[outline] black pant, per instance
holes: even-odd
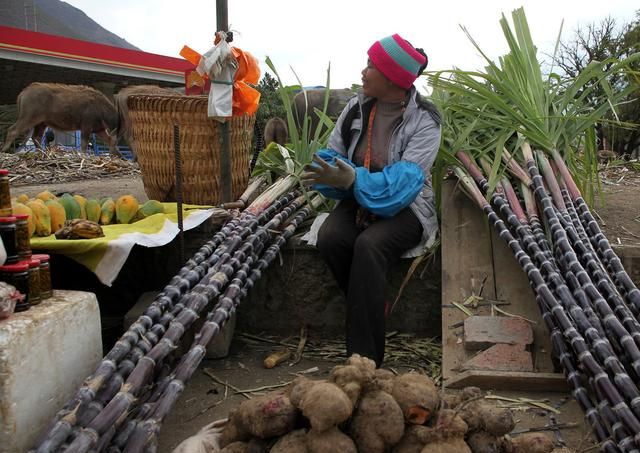
[[[385,303],[387,299],[387,274],[390,264],[398,260],[404,251],[418,244],[421,238],[423,227],[410,208],[406,208],[392,218],[378,218],[368,228],[361,230],[357,227],[355,219],[358,206],[354,199],[343,201],[331,212],[319,231],[317,245],[321,255],[327,262],[339,286],[345,294],[347,302],[346,335],[347,356],[356,353],[374,360],[379,367],[384,359],[385,335]]]

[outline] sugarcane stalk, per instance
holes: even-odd
[[[562,306],[555,298],[552,292],[547,286],[539,270],[535,267],[530,258],[510,232],[503,222],[492,209],[490,204],[483,198],[479,190],[472,181],[458,166],[454,171],[460,177],[460,181],[466,186],[474,201],[479,204],[502,239],[506,241],[523,269],[528,276],[532,286],[546,308],[552,312],[560,327],[583,367],[593,379],[594,385],[599,386],[617,416],[633,434],[636,445],[640,444],[640,422],[610,379],[592,355],[584,339],[573,326]],[[537,169],[532,170],[531,163],[535,167],[534,161],[529,161],[529,170],[535,186],[536,182]],[[535,190],[539,190],[541,186],[539,181]]]
[[[507,221],[510,227],[515,231],[527,252],[538,262],[538,266],[545,276],[545,280],[551,284],[558,297],[577,324],[580,330],[587,338],[598,355],[600,362],[606,364],[612,373],[619,374],[619,381],[626,381],[621,386],[626,396],[632,401],[640,400],[640,395],[621,364],[610,357],[615,355],[608,340],[604,340],[599,331],[600,324],[592,325],[591,321],[597,319],[588,304],[576,304],[572,294],[562,278],[555,264],[547,260],[544,253],[537,244],[530,229],[520,221],[499,193],[494,193],[491,198],[491,202]],[[481,173],[476,172],[476,181],[480,187],[487,187],[486,179]],[[519,202],[514,192],[512,196],[514,205],[519,207]],[[513,191],[510,184],[506,184],[506,196],[509,197],[509,191]],[[583,311],[581,305],[586,306],[588,311]],[[595,333],[592,327],[596,327]]]
[[[604,319],[606,325],[615,333],[621,348],[631,357],[633,370],[639,376],[640,366],[640,351],[633,336],[620,322],[613,313],[611,308],[592,282],[588,274],[578,260],[572,248],[567,235],[573,233],[570,228],[568,234],[561,225],[560,217],[557,216],[546,194],[541,187],[541,177],[538,173],[534,162],[529,161],[529,170],[534,183],[536,195],[544,207],[544,213],[549,223],[555,242],[564,255],[562,261],[566,268],[571,270],[579,280],[580,284],[594,304],[600,314]]]
[[[640,291],[633,282],[624,268],[619,258],[613,250],[609,242],[602,232],[598,224],[589,209],[560,154],[557,150],[552,150],[552,156],[564,181],[567,186],[568,191],[580,214],[585,229],[590,232],[593,242],[596,244],[599,251],[605,264],[612,269],[612,276],[617,285],[623,289],[628,302],[640,311]]]
[[[266,228],[258,229],[257,233],[248,235],[243,243],[242,237],[236,236],[231,238],[221,245],[221,257],[209,272],[208,282],[196,285],[192,292],[185,296],[188,300],[187,306],[170,326],[163,338],[147,355],[140,360],[125,383],[122,389],[105,408],[76,438],[70,446],[69,451],[82,451],[89,435],[93,430],[101,436],[112,423],[107,424],[105,420],[112,421],[107,417],[123,417],[132,403],[131,397],[135,396],[149,379],[156,365],[174,348],[174,344],[179,340],[184,332],[197,318],[199,313],[207,303],[219,294],[222,288],[229,280],[230,276],[266,233]],[[285,198],[286,204],[294,197],[295,193]],[[289,207],[282,210],[286,212],[294,212],[294,208]],[[282,212],[275,216],[278,220],[283,217]],[[285,201],[281,201],[278,205],[284,205]],[[271,220],[267,225],[274,224]]]
[[[612,430],[603,422],[604,416],[601,415],[600,404],[596,407],[592,401],[586,389],[582,384],[583,380],[583,375],[576,363],[576,358],[569,352],[563,337],[554,320],[551,312],[547,310],[540,298],[536,297],[543,319],[550,333],[552,347],[554,354],[559,360],[568,383],[572,390],[572,395],[578,403],[585,414],[586,419],[587,419],[598,442],[602,444],[601,450],[607,452],[617,452],[621,450],[615,444],[619,443],[615,435],[617,433]],[[615,443],[610,437],[613,437],[616,441]],[[607,409],[606,400],[603,400]]]
[[[94,373],[79,390],[75,397],[71,399],[57,415],[55,420],[59,420],[72,407],[78,407],[87,404],[95,399],[95,394],[111,376],[119,360],[127,354],[138,344],[148,328],[158,321],[164,325],[168,324],[168,320],[161,318],[166,309],[171,307],[174,301],[197,283],[218,258],[208,259],[227,236],[237,228],[240,220],[233,219],[208,242],[201,247],[164,289],[145,312],[116,343],[100,364]],[[57,442],[47,441],[46,433],[41,443],[46,441],[46,445],[39,447],[37,452],[42,453],[55,451],[65,439],[60,440],[60,435],[56,436]],[[55,421],[46,432],[52,431],[56,425]]]
[[[502,151],[501,155],[502,159],[510,173],[515,177],[523,184],[528,187],[531,187],[532,182],[530,177],[526,171],[520,166],[516,160],[511,154],[505,147]]]
[[[137,424],[125,448],[124,453],[132,453],[141,452],[158,432],[162,421],[181,394],[185,384],[190,378],[204,356],[206,346],[220,331],[246,292],[241,290],[249,278],[249,271],[253,263],[249,261],[242,266],[214,308],[209,314],[206,321],[195,338],[193,346],[183,359],[176,369],[174,378],[155,404],[151,418]],[[262,259],[256,261],[256,269],[265,269],[275,258],[280,249],[295,231],[297,227],[311,211],[309,208],[303,208],[266,251]],[[283,216],[277,216],[265,226],[265,232],[274,228],[289,216],[283,212]],[[251,278],[255,279],[259,278],[259,273],[251,272]],[[302,204],[305,199],[301,197],[297,200]]]
[[[504,177],[503,183],[505,195],[509,201],[507,205],[498,194],[493,194],[491,202],[507,221],[509,225],[521,239],[526,248],[539,264],[540,268],[545,273],[547,282],[552,284],[556,291],[565,292],[565,300],[569,299],[568,290],[559,274],[559,270],[554,259],[549,259],[553,256],[543,233],[534,233],[531,227],[527,224],[525,215],[510,183]],[[600,337],[606,337],[599,319],[591,307],[582,289],[574,278],[571,282],[574,283],[573,294],[590,325],[596,329]],[[489,185],[481,171],[474,171],[473,176],[482,191],[487,192]],[[532,214],[532,219],[537,222],[537,212],[532,200],[525,197],[525,201],[531,205],[527,208]],[[488,162],[481,162],[486,172],[491,171]],[[586,328],[585,320],[581,316],[582,324]],[[529,192],[528,188],[524,187],[525,193]],[[538,228],[541,229],[538,222]]]

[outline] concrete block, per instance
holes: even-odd
[[[0,453],[18,453],[27,451],[35,442],[57,412],[72,397],[83,382],[94,370],[103,356],[99,307],[95,295],[87,292],[55,290],[53,297],[24,312],[16,313],[0,323]]]
[[[495,344],[516,344],[529,345],[533,343],[533,331],[530,324],[524,320],[519,318],[495,316],[472,316],[465,319],[464,324],[464,347],[468,350],[478,350],[485,349]]]
[[[205,358],[211,359],[222,358],[228,355],[229,350],[235,328],[236,320],[235,312],[223,327],[220,332],[207,346]],[[140,316],[153,301],[158,293],[156,292],[147,292],[142,294],[135,305],[126,314],[124,320],[124,330],[128,329],[131,324]],[[195,335],[201,328],[204,322],[204,316],[201,316],[194,324],[183,336],[181,344],[176,352],[178,354],[186,353],[192,344]]]
[[[478,354],[464,363],[461,368],[461,371],[471,370],[494,371],[533,372],[533,361],[531,353],[525,350],[524,344],[497,344]]]

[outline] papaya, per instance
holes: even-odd
[[[16,215],[25,214],[29,216],[27,221],[28,225],[29,235],[30,237],[34,235],[35,229],[35,224],[33,212],[30,207],[22,203],[17,202],[12,206],[13,214]]]
[[[115,214],[115,203],[112,198],[108,198],[102,205],[101,207],[100,224],[105,225],[111,224],[114,218]]]
[[[66,219],[69,220],[74,219],[81,218],[81,208],[77,200],[72,196],[68,193],[64,193],[57,201],[64,207],[66,214]]]
[[[24,204],[24,203],[28,202],[30,198],[29,197],[27,194],[22,194],[17,197],[17,201]]]
[[[100,218],[101,210],[101,206],[97,200],[92,198],[87,200],[85,208],[86,214],[87,219],[94,222],[99,222]]]
[[[115,203],[115,206],[117,223],[123,224],[127,224],[133,219],[137,212],[139,207],[139,203],[135,197],[131,195],[124,195],[119,197]]]
[[[73,197],[78,203],[80,207],[80,216],[79,218],[83,219],[87,219],[86,209],[86,205],[87,199],[81,195],[73,195]]]
[[[54,200],[49,200],[44,202],[47,207],[50,215],[51,229],[52,232],[56,232],[64,226],[66,219],[66,212],[64,208],[58,201]]]
[[[35,198],[40,199],[44,201],[53,200],[57,199],[57,198],[54,194],[49,191],[45,191],[38,193]]]
[[[32,210],[33,214],[34,221],[35,227],[35,235],[43,237],[49,236],[51,233],[51,223],[50,214],[48,209],[42,200],[37,200],[28,201],[26,205]]]
[[[155,200],[149,200],[142,205],[139,209],[139,211],[145,218],[150,216],[154,214],[164,213],[164,206],[159,201]]]

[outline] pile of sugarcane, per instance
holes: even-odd
[[[591,198],[598,184],[595,123],[615,117],[610,111],[630,93],[631,87],[609,86],[608,79],[615,74],[623,80],[631,63],[640,60],[640,54],[627,59],[594,62],[576,79],[566,78],[551,71],[545,76],[541,70],[524,12],[521,8],[512,13],[513,27],[503,15],[501,24],[510,52],[495,63],[471,40],[487,61],[485,71],[468,72],[455,70],[431,75],[435,99],[445,114],[440,161],[436,165],[436,176],[443,174],[445,168],[453,168],[464,190],[484,212],[492,226],[506,243],[528,277],[541,313],[550,333],[555,361],[564,371],[573,395],[584,411],[603,452],[640,451],[640,292],[629,277],[591,213],[585,200]],[[597,98],[601,87],[607,98]]]
[[[488,195],[489,183],[471,156],[463,152],[456,153],[464,168],[454,167],[465,191],[483,210],[501,238],[507,242],[516,259],[528,276],[540,310],[552,337],[553,354],[559,360],[576,399],[581,406],[604,452],[635,451],[640,445],[640,390],[637,383],[640,376],[640,324],[637,319],[640,308],[640,292],[628,276],[607,240],[601,232],[560,156],[556,152],[555,169],[543,152],[533,153],[525,142],[522,147],[528,174],[513,159],[509,162],[520,179],[519,191],[515,190],[507,177],[503,177],[496,191]]]
[[[184,387],[204,357],[207,344],[217,335],[243,298],[276,256],[287,240],[318,205],[319,199],[300,194],[295,177],[290,176],[279,180],[261,195],[247,208],[226,224],[189,260],[103,359],[96,370],[58,414],[39,441],[36,452],[133,452],[154,451],[162,421],[182,393]],[[206,313],[205,321],[188,351],[174,367],[167,357],[179,345],[184,332]],[[246,192],[240,200],[248,199]]]

